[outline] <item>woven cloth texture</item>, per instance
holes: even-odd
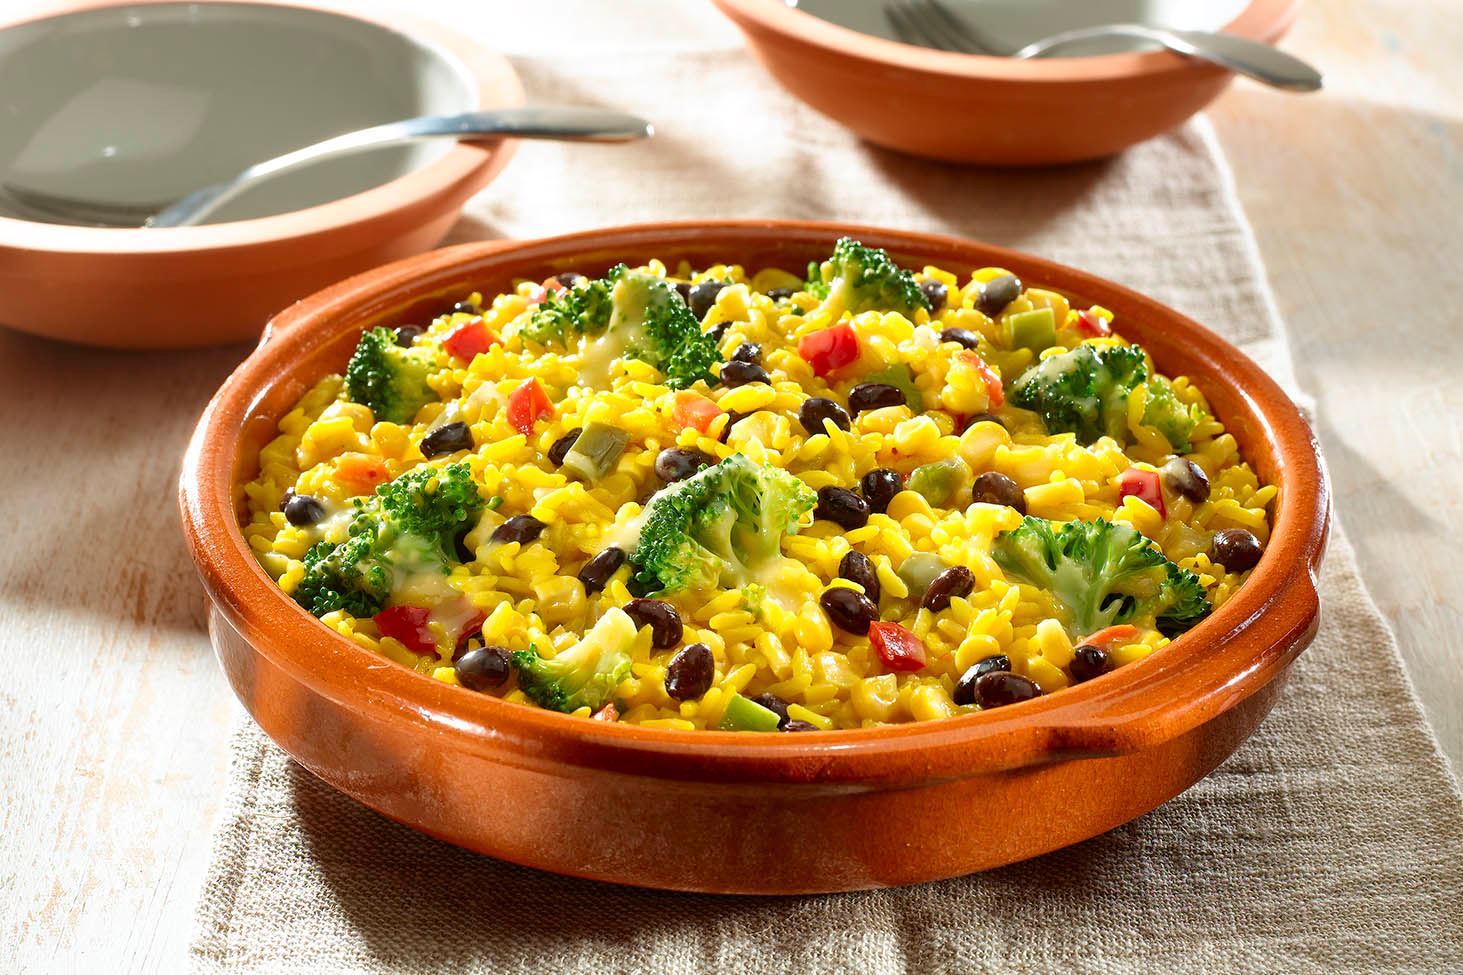
[[[640,891],[547,875],[458,850],[386,820],[316,781],[245,721],[236,734],[229,790],[197,919],[192,963],[201,972],[653,972],[706,973],[1007,971],[1012,972],[1446,972],[1463,970],[1463,807],[1404,674],[1392,636],[1358,579],[1351,547],[1338,529],[1324,567],[1322,628],[1269,719],[1227,763],[1182,796],[1129,824],[1074,847],[1000,870],[911,888],[821,897],[746,899]],[[515,57],[531,99],[614,106],[653,118],[659,132],[651,143],[618,147],[524,144],[507,172],[474,201],[450,241],[542,235],[622,222],[705,217],[822,218],[956,234],[1039,253],[1144,290],[1224,334],[1288,383],[1287,347],[1230,176],[1204,120],[1105,162],[1041,171],[988,171],[925,162],[868,146],[783,93],[734,45],[714,42],[687,52],[649,43],[633,56]]]

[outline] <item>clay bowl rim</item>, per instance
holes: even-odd
[[[258,347],[225,382],[202,415],[183,461],[179,500],[185,536],[215,608],[263,656],[318,695],[416,734],[522,766],[561,771],[571,766],[692,781],[902,787],[1066,759],[1130,753],[1167,742],[1240,703],[1283,672],[1314,636],[1320,607],[1316,578],[1329,524],[1329,488],[1313,434],[1297,407],[1257,365],[1211,331],[1136,291],[1037,257],[957,238],[827,222],[733,220],[655,223],[598,229],[536,240],[463,244],[399,261],[320,291],[277,316]],[[590,721],[466,691],[384,660],[322,625],[282,593],[258,564],[241,534],[235,472],[250,478],[258,463],[241,455],[249,423],[272,432],[284,409],[265,411],[270,391],[315,381],[327,367],[291,383],[297,364],[315,354],[345,361],[339,338],[402,312],[413,302],[536,272],[543,274],[626,256],[714,251],[733,261],[742,253],[824,250],[848,233],[908,260],[1008,266],[1030,281],[1112,307],[1136,338],[1176,332],[1206,370],[1195,379],[1213,388],[1219,376],[1232,381],[1234,404],[1249,416],[1226,415],[1242,444],[1266,441],[1281,494],[1270,544],[1246,585],[1208,619],[1164,649],[1098,679],[1020,704],[931,722],[796,735],[755,735],[718,731],[680,731]]]
[[[0,215],[0,246],[38,253],[113,255],[138,255],[243,249],[330,233],[382,219],[432,197],[447,188],[477,179],[485,170],[494,174],[512,159],[519,140],[505,139],[494,142],[459,142],[435,160],[361,192],[297,210],[251,219],[181,228],[107,228],[52,224]],[[429,19],[365,3],[346,11],[323,0],[50,0],[18,14],[0,17],[0,31],[68,15],[128,6],[252,6],[314,12],[365,23],[397,35],[428,50],[468,81],[476,96],[475,109],[524,104],[525,93],[517,73],[505,56]]]
[[[744,28],[754,28],[765,35],[761,40],[776,37],[790,44],[814,47],[825,57],[866,61],[893,72],[1002,85],[1057,85],[1138,79],[1171,82],[1173,74],[1219,74],[1225,69],[1163,50],[1074,57],[1015,60],[1003,56],[963,54],[934,50],[885,39],[830,22],[778,0],[713,0],[720,10]],[[1295,18],[1301,0],[1253,0],[1220,30],[1263,42],[1275,39]],[[920,52],[918,61],[911,60],[911,50]]]

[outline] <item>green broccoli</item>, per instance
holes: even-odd
[[[431,346],[402,347],[397,345],[393,334],[389,329],[378,327],[364,332],[347,366],[344,380],[351,400],[369,407],[377,419],[397,423],[410,422],[422,406],[439,398],[426,381],[437,368],[436,354]]]
[[[633,271],[619,264],[602,279],[582,284],[546,299],[530,316],[519,334],[541,344],[557,343],[566,345],[581,335],[600,336],[608,353],[597,357],[606,362],[625,356],[645,361],[665,375],[665,384],[672,389],[685,389],[699,380],[713,381],[712,366],[721,361],[714,338],[704,332],[691,311],[672,285],[654,275]]]
[[[850,238],[842,238],[836,244],[830,258],[821,265],[811,264],[806,289],[823,302],[812,314],[837,319],[846,311],[856,314],[867,310],[896,311],[912,319],[918,309],[929,310],[929,302],[910,272],[898,266],[884,250],[866,246]]]
[[[630,590],[639,596],[704,588],[719,582],[732,588],[752,582],[759,571],[781,556],[781,539],[797,530],[800,517],[816,505],[816,494],[794,475],[770,465],[759,467],[740,454],[734,454],[719,464],[660,491],[650,500],[637,545],[628,559],[635,570],[630,581]]]
[[[419,467],[378,488],[371,499],[354,501],[357,512],[348,529],[347,539],[339,543],[317,542],[304,556],[305,571],[293,594],[296,601],[316,616],[342,609],[358,617],[369,617],[383,609],[398,572],[447,571],[455,533],[475,519],[484,506],[465,462],[441,467]]]
[[[1147,395],[1143,422],[1158,429],[1177,452],[1188,452],[1192,447],[1190,437],[1197,424],[1207,417],[1199,406],[1186,404],[1177,397],[1168,381],[1160,376],[1154,375],[1147,381]]]
[[[633,620],[620,608],[611,608],[577,643],[551,659],[540,658],[535,649],[515,652],[513,656],[518,668],[518,684],[526,695],[544,708],[569,713],[585,705],[596,711],[610,699],[617,686],[630,672],[632,660],[630,653],[638,631]]]
[[[1049,357],[1027,369],[1009,389],[1008,398],[1013,405],[1037,412],[1049,433],[1072,432],[1081,444],[1090,444],[1105,434],[1121,444],[1127,441],[1127,401],[1129,393],[1148,378],[1147,358],[1139,347],[1100,347],[1084,344],[1070,351]]]
[[[1099,519],[1094,522],[1074,521],[1059,525],[1028,515],[1019,528],[998,535],[991,554],[1003,570],[1021,580],[1050,592],[1070,615],[1069,631],[1076,640],[1109,626],[1152,615],[1160,632],[1170,637],[1189,629],[1211,609],[1197,575],[1169,561],[1153,543],[1131,527]]]

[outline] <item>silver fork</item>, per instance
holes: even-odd
[[[1323,76],[1314,67],[1269,45],[1231,34],[1171,29],[1142,24],[1120,23],[1063,31],[1034,41],[1014,50],[1003,50],[940,0],[887,0],[883,13],[898,37],[907,43],[955,53],[986,55],[1026,59],[1040,56],[1065,45],[1098,38],[1119,36],[1149,40],[1179,54],[1212,63],[1276,88],[1302,92],[1320,90]]]

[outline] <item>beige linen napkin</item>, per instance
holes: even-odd
[[[1272,715],[1230,761],[1187,793],[1139,820],[1078,846],[1002,870],[913,888],[826,897],[745,899],[646,892],[551,876],[466,853],[387,821],[316,781],[248,725],[237,734],[226,808],[202,902],[192,959],[206,972],[1029,972],[1443,972],[1463,969],[1463,808],[1407,682],[1392,637],[1359,581],[1351,548],[1338,530],[1324,569],[1322,628]],[[960,234],[1038,252],[1146,290],[1223,333],[1289,380],[1287,349],[1225,168],[1202,121],[1108,162],[1042,172],[994,172],[930,164],[866,146],[781,93],[736,49],[684,54],[653,52],[629,59],[518,60],[533,97],[619,106],[655,119],[660,133],[652,144],[616,148],[525,145],[508,171],[475,202],[453,240],[532,236],[635,219],[740,216],[822,217]]]

